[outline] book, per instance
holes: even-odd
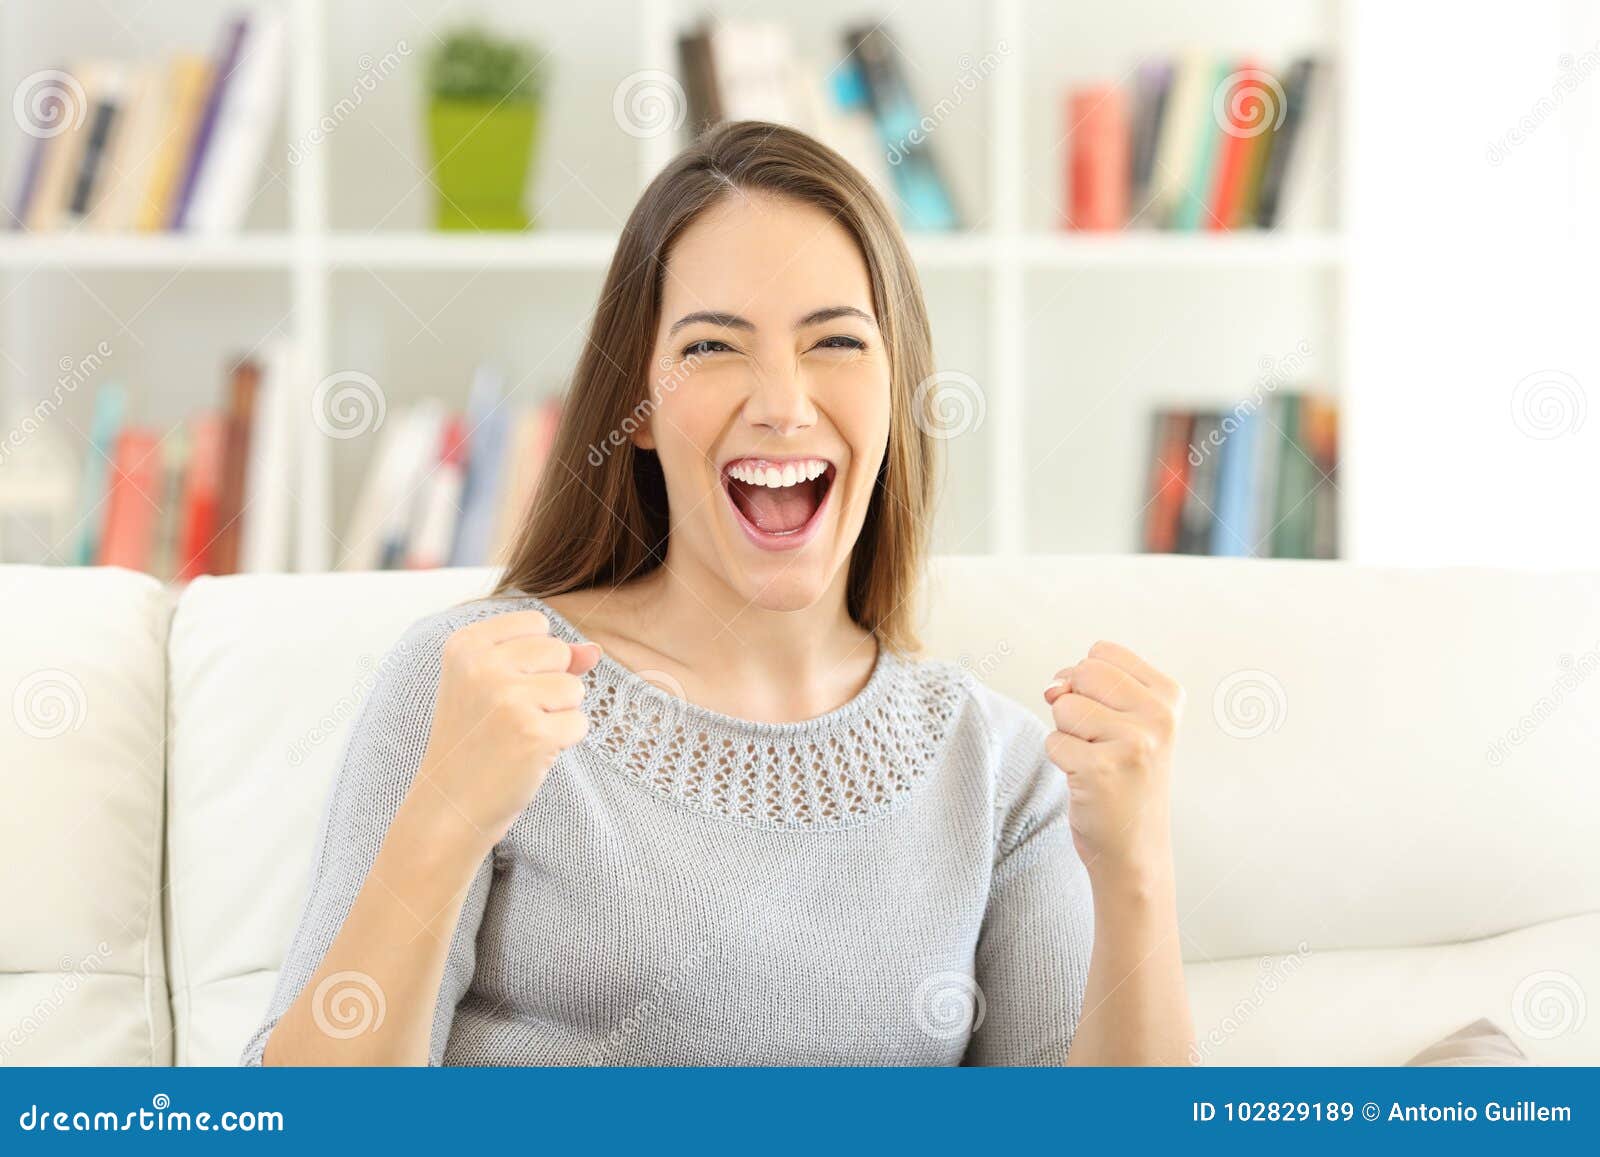
[[[176,203],[212,85],[212,64],[204,57],[185,55],[174,59],[168,69],[162,98],[164,134],[157,149],[151,156],[148,182],[143,190],[134,224],[141,231],[165,230],[174,216]]]
[[[500,499],[495,532],[491,540],[489,562],[504,563],[535,504],[560,419],[560,402],[551,400],[519,415],[513,429],[510,464]]]
[[[226,438],[226,416],[220,413],[207,411],[191,419],[189,459],[184,472],[182,510],[180,515],[175,570],[178,581],[186,581],[210,571],[212,550],[218,525],[218,515]]]
[[[111,461],[126,412],[126,391],[119,383],[106,383],[97,390],[90,424],[88,449],[84,456],[80,492],[80,514],[72,560],[77,565],[92,565],[99,555],[106,516],[104,501],[107,482],[107,464]]]
[[[467,455],[461,502],[461,512],[450,549],[449,564],[453,566],[483,565],[487,561],[494,524],[495,506],[506,470],[506,450],[511,414],[502,397],[504,381],[498,370],[486,365],[478,367],[471,387],[466,414]]]
[[[961,218],[937,161],[929,135],[922,131],[922,116],[910,89],[897,49],[881,23],[848,29],[844,37],[845,55],[855,59],[863,77],[880,140],[893,161],[891,171],[903,223],[907,228],[932,231],[951,230],[961,227]]]
[[[82,151],[67,195],[66,218],[68,223],[79,221],[90,213],[96,193],[100,189],[105,160],[125,99],[125,78],[119,66],[107,64],[97,68],[91,80],[85,80],[85,91],[93,94],[88,98],[88,112]]]
[[[170,208],[168,226],[175,229],[186,227],[191,206],[209,151],[212,147],[225,96],[234,78],[234,72],[239,65],[250,22],[249,17],[239,17],[229,22],[223,33],[220,45],[213,60],[209,83],[190,144],[187,157]]]
[[[1256,223],[1264,229],[1276,226],[1291,164],[1296,152],[1299,132],[1307,114],[1307,107],[1316,61],[1304,56],[1293,61],[1283,85],[1285,100],[1283,119],[1274,135],[1274,141],[1261,178],[1256,209]]]
[[[1147,212],[1163,115],[1172,82],[1173,68],[1168,61],[1145,61],[1138,67],[1131,129],[1129,198],[1132,224],[1147,226],[1156,223]]]
[[[250,417],[242,495],[237,568],[241,573],[287,572],[295,504],[294,476],[296,415],[306,411],[295,409],[296,385],[292,378],[292,351],[288,342],[278,338],[263,350]]]
[[[224,426],[222,465],[218,491],[217,526],[214,541],[210,544],[209,573],[226,575],[238,572],[241,547],[242,521],[246,512],[246,494],[245,485],[257,391],[261,374],[260,364],[248,357],[237,362],[230,373],[228,403]]]
[[[87,134],[90,105],[89,91],[74,79],[73,83],[58,85],[52,94],[60,120],[59,132],[54,124],[36,184],[32,190],[27,225],[30,230],[55,229],[65,217],[70,195],[77,176]],[[81,66],[74,71],[81,73],[86,70]]]
[[[1217,115],[1216,98],[1225,85],[1229,72],[1226,63],[1216,63],[1203,70],[1203,87],[1197,95],[1198,105],[1191,108],[1188,115],[1193,115],[1197,107],[1200,115],[1199,123],[1193,131],[1192,142],[1193,152],[1173,210],[1172,227],[1177,230],[1192,231],[1202,228],[1208,219],[1210,198],[1225,134]]]
[[[460,415],[450,414],[442,427],[439,449],[432,470],[421,479],[413,524],[407,537],[404,566],[408,569],[422,569],[443,566],[448,562],[454,528],[460,512],[460,502],[465,476],[465,426]]]
[[[234,233],[243,225],[260,176],[267,148],[282,102],[286,56],[286,15],[280,7],[263,6],[253,9],[245,21],[238,56],[218,99],[214,123],[200,157],[191,198],[181,213],[181,226],[203,234]]]
[[[176,579],[179,568],[179,553],[181,545],[181,524],[184,505],[184,485],[191,449],[190,431],[186,425],[179,425],[165,436],[161,444],[158,512],[149,569],[151,573],[167,582]]]
[[[1217,146],[1216,167],[1203,226],[1212,232],[1235,228],[1239,205],[1245,196],[1250,155],[1260,134],[1268,129],[1277,111],[1270,98],[1271,85],[1263,86],[1264,72],[1254,62],[1246,61],[1225,79],[1226,87],[1221,94],[1220,114],[1223,118]]]
[[[1158,553],[1172,552],[1178,550],[1181,518],[1189,469],[1188,449],[1193,425],[1193,415],[1178,411],[1162,411],[1155,415],[1152,425],[1150,478],[1148,496],[1144,511],[1144,547],[1147,552]]]
[[[96,561],[100,566],[119,566],[137,570],[149,569],[161,494],[160,438],[155,431],[142,427],[126,427],[119,432],[116,442],[106,503],[107,510],[104,535]]]
[[[1185,451],[1189,472],[1181,502],[1176,550],[1181,553],[1204,554],[1209,552],[1216,517],[1214,512],[1218,459],[1217,447],[1223,415],[1208,411],[1194,414]]]
[[[94,202],[88,213],[87,222],[95,230],[129,229],[136,221],[144,192],[149,183],[153,159],[158,152],[165,132],[164,70],[154,65],[131,69],[126,82],[126,96],[103,161]]]
[[[1171,227],[1184,199],[1195,158],[1199,153],[1202,118],[1209,124],[1211,116],[1209,81],[1212,75],[1212,65],[1204,55],[1190,53],[1175,63],[1171,91],[1164,107],[1149,194],[1149,215],[1155,225]]]
[[[1255,443],[1262,423],[1253,408],[1238,407],[1230,416],[1233,428],[1228,433],[1224,422],[1225,440],[1217,452],[1219,456],[1215,506],[1216,520],[1208,553],[1221,556],[1247,557],[1256,553],[1255,500],[1253,470],[1256,457]]]
[[[1123,229],[1129,216],[1129,184],[1132,168],[1130,156],[1130,128],[1125,93],[1116,85],[1098,85],[1071,91],[1066,106],[1070,200],[1065,217],[1065,227],[1087,231]]]

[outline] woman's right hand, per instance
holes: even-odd
[[[601,649],[593,644],[572,645],[550,635],[547,616],[531,610],[493,616],[458,629],[444,643],[430,739],[406,802],[434,814],[448,829],[461,830],[476,861],[490,852],[537,793],[557,756],[586,736],[588,723],[581,709],[584,687],[580,677],[597,664]]]

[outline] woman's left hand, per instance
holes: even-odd
[[[1185,695],[1178,683],[1123,646],[1098,641],[1076,665],[1060,670],[1044,693],[1057,728],[1046,738],[1047,755],[1068,776],[1069,810],[1075,845],[1092,879],[1139,878],[1171,869],[1170,788],[1173,747]]]

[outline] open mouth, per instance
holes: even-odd
[[[837,470],[829,460],[813,457],[782,459],[740,458],[727,463],[722,470],[723,485],[738,521],[757,545],[769,549],[786,549],[802,544],[818,523]]]

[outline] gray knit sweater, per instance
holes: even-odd
[[[557,760],[538,795],[479,869],[463,908],[434,1012],[431,1064],[837,1065],[1058,1064],[1066,1057],[1081,1010],[1093,932],[1089,881],[1071,840],[1065,777],[1044,755],[1044,724],[952,663],[907,660],[884,649],[866,686],[845,706],[804,723],[749,722],[691,705],[605,656],[585,680],[589,735]],[[311,888],[263,1023],[244,1048],[243,1063],[259,1065],[269,1031],[312,976],[348,913],[427,745],[444,638],[468,622],[511,610],[541,609],[559,638],[582,641],[574,627],[540,600],[524,598],[472,602],[415,623],[390,655],[351,735],[318,841]],[[317,1020],[340,1033],[359,1031],[372,1006],[358,979],[327,986]]]

